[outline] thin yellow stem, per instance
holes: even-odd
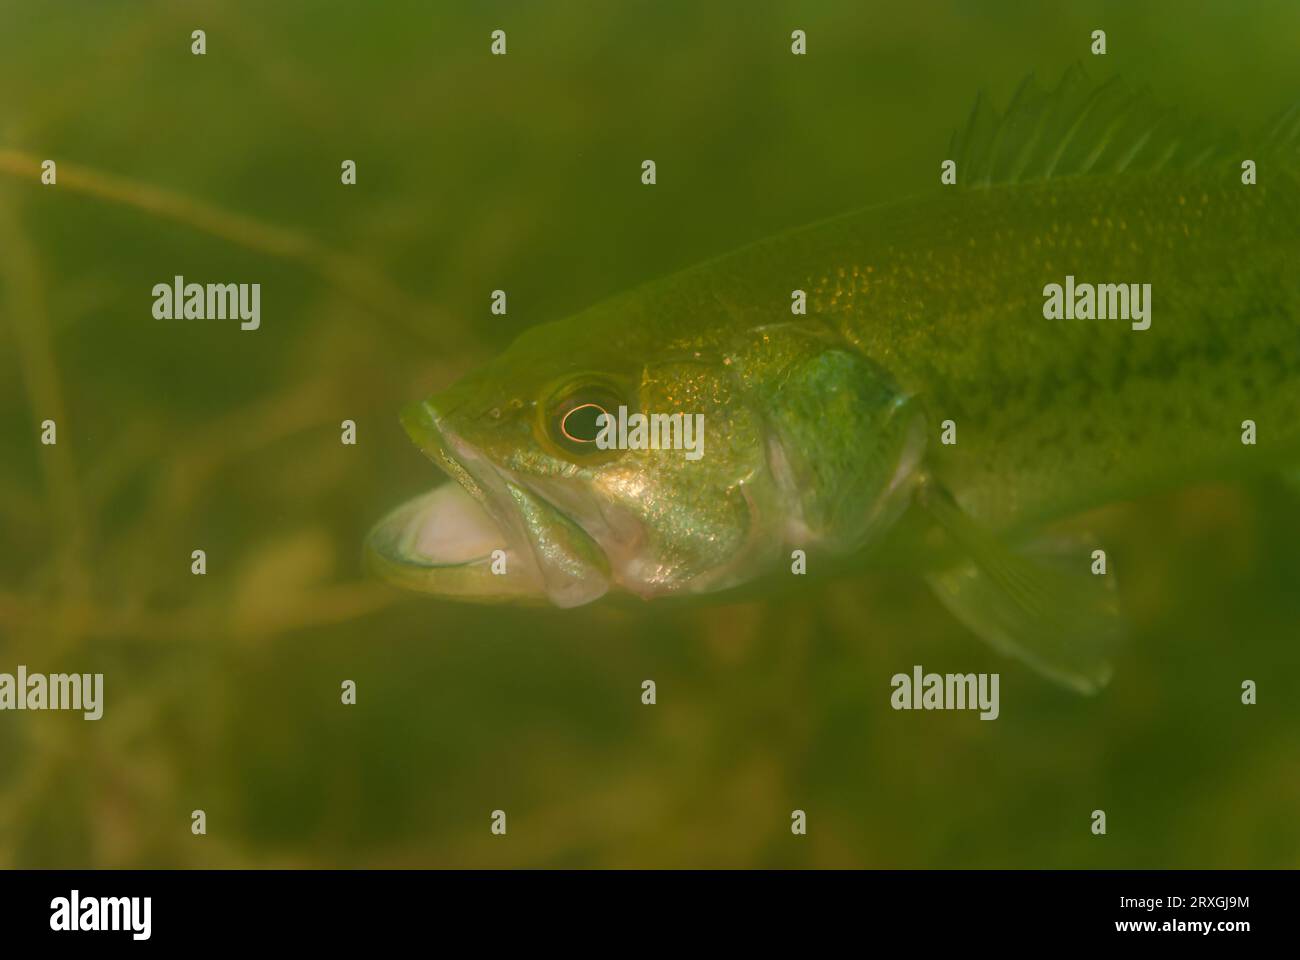
[[[5,293],[0,306],[8,317],[17,347],[18,359],[32,416],[30,427],[33,444],[37,443],[41,421],[54,420],[56,430],[64,434],[52,445],[41,447],[40,463],[47,479],[49,523],[55,532],[64,594],[75,599],[84,596],[88,585],[80,562],[85,543],[84,521],[71,448],[71,424],[66,420],[63,394],[52,345],[39,259],[24,231],[13,200],[0,193],[0,248],[6,252],[0,259],[0,285]]]
[[[57,166],[57,188],[71,190],[177,222],[245,248],[295,262],[319,276],[330,287],[361,304],[396,319],[422,340],[433,342],[431,330],[415,320],[428,311],[363,261],[325,246],[297,230],[260,221],[172,191],[62,161]],[[0,148],[0,172],[39,185],[41,160],[31,154],[11,148]]]

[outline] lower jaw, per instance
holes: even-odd
[[[609,590],[610,573],[606,554],[594,540],[575,522],[547,501],[510,478],[502,478],[512,501],[524,536],[529,544],[532,561],[540,577],[547,595],[555,606],[566,608],[583,605],[597,599]]]
[[[486,567],[492,579],[482,584],[472,582],[477,573],[434,573],[415,578],[430,583],[439,578],[451,581],[455,595],[470,599],[495,598],[504,592],[512,597],[530,595],[534,600],[568,608],[590,602],[608,591],[610,583],[608,560],[599,546],[584,530],[547,500],[532,491],[515,476],[499,468],[441,424],[435,410],[427,404],[416,404],[403,411],[403,423],[415,443],[464,491],[464,510],[477,510],[495,528],[501,542],[491,557],[457,565],[480,571]],[[510,587],[503,592],[492,580],[508,578]],[[451,593],[438,588],[426,586],[425,592]]]

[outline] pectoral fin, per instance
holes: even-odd
[[[928,479],[921,488],[919,503],[938,523],[963,558],[953,567],[926,576],[939,598],[962,623],[1001,652],[1014,656],[1051,678],[1085,694],[1096,693],[1108,683],[1112,672],[1108,657],[1126,633],[1111,575],[1093,575],[1088,561],[1090,546],[1056,540],[1017,551],[968,516],[947,492]]]

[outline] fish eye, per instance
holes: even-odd
[[[572,407],[561,418],[559,428],[566,440],[575,443],[594,443],[601,429],[601,417],[609,415],[607,410],[597,403],[589,401]]]
[[[602,452],[596,442],[602,431],[602,417],[616,418],[619,406],[624,402],[613,390],[601,385],[565,391],[557,403],[553,403],[548,420],[548,432],[553,443],[566,452],[586,456]]]

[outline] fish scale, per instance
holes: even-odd
[[[957,422],[958,443],[931,446],[931,462],[965,507],[994,526],[1023,526],[1159,486],[1205,475],[1271,470],[1300,460],[1300,233],[1296,191],[1243,186],[1229,167],[1214,185],[1205,176],[1074,178],[935,196],[850,215],[741,252],[727,270],[698,278],[741,324],[773,321],[795,286],[808,285],[810,325],[829,324],[923,402],[932,419]],[[1124,319],[1045,320],[1042,287],[1068,275],[1081,282],[1151,283],[1152,327],[1134,331]],[[1263,435],[1256,448],[1240,443],[1241,421],[1255,419]],[[791,278],[779,291],[734,279],[778,274]]]

